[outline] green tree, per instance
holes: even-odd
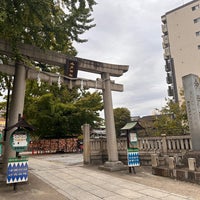
[[[82,91],[81,99],[80,97],[75,103],[75,105],[78,109],[79,107],[79,114],[78,118],[81,120],[79,121],[90,124],[94,129],[97,124],[101,124],[102,120],[100,117],[99,112],[99,111],[103,110],[103,106],[102,97],[101,93],[97,92],[91,93],[87,91]],[[81,125],[84,123],[80,124]]]
[[[33,134],[36,135],[40,138],[46,137],[50,137],[59,138],[68,136],[73,135],[79,135],[81,132],[81,126],[85,123],[89,123],[94,127],[96,122],[102,122],[98,112],[103,109],[102,98],[101,94],[97,92],[91,94],[90,92],[83,91],[79,91],[75,88],[71,90],[66,89],[66,86],[62,86],[59,90],[56,84],[50,86],[43,82],[41,87],[38,87],[36,81],[28,81],[26,93],[25,108],[24,112],[26,120],[34,126],[38,128]]]
[[[93,6],[97,3],[93,0],[42,0],[44,1],[36,0],[27,1],[21,0],[0,0],[0,39],[3,39],[7,41],[12,45],[14,56],[10,57],[0,53],[0,61],[5,64],[9,64],[12,61],[24,61],[28,66],[39,67],[43,71],[56,72],[63,73],[63,70],[55,66],[50,66],[43,63],[40,63],[28,60],[28,58],[22,58],[17,49],[17,44],[24,43],[34,45],[44,49],[54,50],[60,52],[73,56],[77,54],[76,50],[73,46],[73,42],[86,42],[87,40],[80,37],[84,32],[95,26],[91,15],[93,11]],[[60,131],[57,135],[66,133],[66,130],[71,131],[71,128],[76,126],[70,126],[70,130],[67,126],[74,120],[75,113],[80,113],[74,104],[76,99],[80,100],[80,96],[75,89],[70,91],[63,87],[60,91],[55,85],[51,86],[44,84],[39,88],[35,87],[36,81],[30,81],[27,85],[25,104],[25,115],[33,124],[39,127],[37,135],[44,134],[42,126],[47,129],[48,134],[55,134],[54,128],[60,127]],[[1,76],[1,88],[6,88],[6,80],[7,76]],[[71,132],[76,132],[74,127]],[[6,105],[2,104],[2,108]],[[47,127],[43,125],[47,123]]]
[[[14,56],[10,57],[0,52],[0,63],[9,64],[10,62],[22,60],[29,66],[33,66],[40,67],[42,71],[49,71],[54,72],[58,71],[62,74],[63,69],[59,69],[54,66],[49,66],[45,64],[31,61],[26,58],[21,57],[17,49],[17,43],[25,43],[37,46],[44,49],[54,50],[74,56],[77,54],[76,50],[73,46],[73,41],[80,42],[84,42],[88,40],[79,38],[86,31],[95,26],[93,23],[93,19],[91,16],[93,11],[93,7],[97,3],[93,0],[42,0],[44,1],[36,0],[27,1],[21,0],[0,0],[0,39],[3,39],[7,41],[12,45]],[[0,74],[0,90],[1,92],[7,88],[6,79],[8,79],[7,75]],[[0,93],[1,96],[5,94]]]
[[[64,0],[60,1],[52,0],[33,0],[29,1],[19,0],[16,1],[12,0],[1,0],[0,3],[0,37],[12,43],[14,49],[16,50],[16,44],[20,42],[31,44],[45,49],[50,49],[67,53],[75,54],[76,52],[72,45],[72,41],[85,42],[86,40],[80,38],[80,35],[91,28],[95,26],[92,22],[93,22],[93,18],[91,18],[91,14],[93,10],[93,6],[97,3],[93,0]]]
[[[119,137],[121,132],[121,128],[127,123],[129,122],[131,118],[130,113],[130,111],[126,108],[120,107],[122,108],[115,108],[114,111],[114,115],[115,125],[116,133],[117,137]]]
[[[156,130],[156,134],[159,135],[163,134],[170,135],[181,135],[187,133],[188,129],[188,125],[186,107],[185,102],[183,102],[180,106],[179,103],[176,103],[169,99],[168,99],[166,103],[166,106],[164,107],[160,110],[156,109],[159,111],[159,115],[157,116],[155,116],[155,120],[154,125]]]
[[[92,16],[93,6],[97,3],[93,0],[42,0],[44,1],[36,0],[27,1],[21,0],[0,0],[0,38],[9,42],[12,46],[14,55],[11,58],[1,52],[0,57],[0,62],[7,64],[14,60],[15,62],[22,61],[31,66],[39,66],[44,71],[55,71],[55,66],[47,66],[41,63],[30,61],[26,58],[22,58],[17,48],[17,44],[24,43],[33,45],[45,49],[53,50],[75,56],[77,52],[73,45],[73,41],[80,42],[86,42],[86,39],[81,39],[80,36],[94,26]],[[0,80],[5,77],[1,74]]]

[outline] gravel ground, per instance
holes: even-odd
[[[13,185],[11,184],[7,185],[6,183],[1,181],[0,184],[0,200],[51,200],[49,199],[58,200],[67,200],[67,198],[65,197],[50,186],[35,176],[30,173],[29,174],[29,180],[28,182],[20,183],[17,184],[16,191],[13,190]]]
[[[149,186],[154,187],[174,193],[190,197],[195,199],[200,200],[200,185],[187,182],[179,181],[170,178],[152,175],[151,171],[151,167],[146,167],[142,166],[144,167],[135,167],[136,173],[137,174],[130,174],[127,169],[127,171],[113,172],[103,172],[106,173],[110,173],[114,175],[112,176],[117,176],[122,178]],[[98,170],[97,167],[92,166],[91,169]]]

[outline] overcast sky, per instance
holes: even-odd
[[[131,116],[142,116],[151,115],[156,108],[159,109],[166,104],[165,99],[167,95],[166,73],[164,68],[165,64],[163,57],[161,22],[161,16],[165,14],[166,12],[178,7],[190,1],[182,0],[96,0],[98,4],[95,6],[93,14],[96,26],[81,37],[88,39],[88,43],[74,44],[78,52],[78,57],[109,63],[116,64],[129,65],[129,70],[121,77],[115,78],[115,82],[124,85],[124,92],[112,92],[113,104],[113,108],[122,107],[127,107],[131,112]],[[79,77],[86,77],[91,79],[91,76],[83,73],[79,73]]]

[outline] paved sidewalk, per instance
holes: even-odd
[[[17,189],[15,192],[13,189],[13,185],[9,184],[8,186],[5,182],[6,181],[0,181],[0,200],[67,200],[67,198],[55,190],[47,184],[35,176],[31,173],[29,173],[29,181],[24,183],[18,183],[17,185]]]
[[[156,200],[160,199],[165,200],[188,200],[193,198],[187,197],[165,191],[128,180],[126,180],[120,177],[114,176],[108,173],[105,173],[99,170],[92,170],[81,165],[71,166],[66,167],[63,163],[55,162],[51,162],[44,160],[40,160],[38,163],[38,159],[30,158],[29,161],[29,166],[31,166],[30,172],[38,177],[46,183],[52,187],[59,193],[63,195],[66,199],[75,200],[131,200],[135,199],[140,200]],[[56,200],[50,197],[49,200],[51,199]]]

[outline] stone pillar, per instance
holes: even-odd
[[[167,153],[167,147],[166,134],[162,134],[161,137],[162,135],[162,152],[165,156]]]
[[[188,163],[189,171],[195,171],[196,169],[196,159],[194,158],[188,158]]]
[[[159,163],[158,156],[157,154],[151,154],[151,161],[152,167],[158,167],[159,164],[158,161]]]
[[[84,164],[90,164],[90,125],[88,124],[84,124],[83,127],[83,148],[84,146],[83,151],[83,156]]]
[[[189,123],[189,127],[192,140],[192,144],[193,150],[195,150],[199,151],[200,149],[200,86],[199,77],[196,75],[191,74],[187,75],[182,78],[183,82],[184,92],[187,110],[187,114]]]
[[[16,63],[15,69],[15,73],[14,82],[11,100],[8,116],[8,127],[9,127],[17,123],[18,121],[19,114],[23,114],[24,102],[26,83],[26,72],[25,68],[22,64],[18,63]],[[11,129],[13,130],[8,131],[6,137],[4,154],[3,163],[3,173],[6,174],[7,170],[7,168],[8,158],[17,156],[16,155],[16,152],[11,149],[9,142],[10,137],[11,133],[15,130]]]
[[[169,163],[169,169],[174,169],[175,167],[175,161],[174,157],[169,157],[168,161]]]
[[[163,156],[164,158],[164,165],[169,165],[169,155],[165,155]]]
[[[104,167],[109,168],[110,168],[111,171],[120,168],[123,164],[119,161],[118,160],[118,156],[117,143],[115,126],[113,110],[112,98],[111,89],[110,77],[109,73],[102,73],[101,76],[104,86],[103,93],[104,106],[105,122],[106,128],[107,146],[108,156],[108,160],[104,165]]]

